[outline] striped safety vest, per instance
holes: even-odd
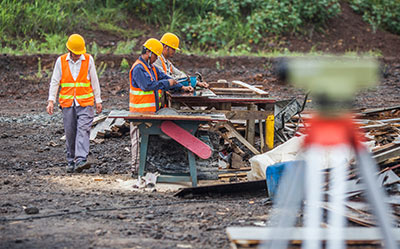
[[[61,84],[61,88],[59,96],[59,102],[62,108],[67,107],[71,107],[75,97],[81,107],[94,105],[94,98],[93,91],[90,80],[87,79],[89,67],[89,54],[84,54],[85,60],[81,60],[81,66],[80,71],[75,81],[73,78],[70,70],[68,61],[66,59],[68,54],[61,55],[61,63],[62,75],[60,83]]]
[[[143,91],[142,89],[138,88],[132,86],[132,72],[135,67],[139,64],[141,64],[150,76],[152,81],[154,80],[151,73],[149,69],[143,62],[138,59],[133,65],[129,73],[130,90],[129,105],[129,112],[156,112],[161,106],[161,97],[162,91],[158,89],[158,94],[159,100],[158,99],[159,106],[157,109],[156,107],[155,91],[151,90],[152,91]],[[156,70],[154,66],[152,66],[156,80],[158,80],[158,76]]]
[[[167,71],[167,67],[166,64],[162,56],[159,56],[160,60],[161,60],[163,69],[165,74],[170,75],[172,75],[172,65],[170,65],[170,66]]]

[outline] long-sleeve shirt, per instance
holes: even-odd
[[[150,76],[145,69],[141,64],[138,64],[132,71],[132,81],[131,83],[133,87],[142,89],[143,91],[158,90],[167,90],[171,89],[170,85],[168,80],[172,78],[171,77],[165,74],[155,66],[158,77],[158,80],[155,80],[155,76],[153,71],[147,62],[143,60],[143,59],[140,55],[139,60],[140,60],[147,66],[153,78],[153,81]],[[181,88],[182,86],[179,82],[176,86],[180,87]]]
[[[174,79],[176,80],[182,78],[186,78],[187,76],[186,74],[178,69],[172,64],[170,60],[165,59],[165,58],[162,54],[161,56],[165,63],[167,69],[172,68],[172,72],[169,71],[171,70],[167,70],[167,75],[168,75]],[[159,58],[152,64],[155,66],[159,69],[164,72],[163,65],[162,67],[162,62],[160,58]]]
[[[48,100],[51,101],[56,102],[56,98],[62,76],[61,59],[61,55],[56,61],[52,76],[50,83],[49,96]],[[87,79],[91,81],[91,84],[96,103],[102,103],[100,86],[95,66],[94,60],[90,54],[89,59],[89,67]],[[85,56],[81,55],[79,59],[75,63],[70,56],[69,52],[66,58],[73,78],[75,81],[79,74],[82,60],[85,60]],[[74,102],[76,106],[80,106],[75,97]]]

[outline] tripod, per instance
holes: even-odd
[[[309,122],[307,136],[303,145],[302,160],[297,165],[286,170],[279,185],[273,209],[277,214],[272,213],[271,223],[273,228],[265,236],[267,242],[261,245],[261,248],[280,249],[287,248],[290,239],[275,239],[281,237],[281,232],[294,233],[297,212],[301,209],[303,200],[305,200],[304,209],[304,219],[302,233],[303,248],[314,249],[322,248],[322,240],[326,240],[326,248],[333,249],[345,249],[346,222],[345,215],[346,171],[349,164],[344,155],[353,152],[357,161],[357,166],[366,190],[366,196],[373,210],[383,237],[384,247],[390,249],[396,249],[397,245],[392,230],[392,222],[389,216],[391,212],[389,207],[385,202],[385,193],[377,184],[375,177],[376,165],[366,149],[362,144],[362,137],[361,133],[353,122],[348,112],[334,107],[338,103],[344,103],[346,99],[340,99],[340,101],[331,101],[341,89],[337,89],[324,93],[322,87],[315,82],[330,83],[339,76],[340,81],[345,79],[347,84],[355,84],[362,75],[352,74],[348,67],[354,66],[360,72],[369,72],[374,68],[369,65],[357,63],[352,64],[344,63],[324,64],[325,60],[316,64],[311,61],[294,65],[292,76],[302,83],[305,77],[308,81],[307,85],[319,87],[317,97],[320,101],[318,113],[313,116]],[[329,191],[327,197],[323,190],[324,176],[320,167],[325,164],[325,159],[331,170],[329,176]],[[320,224],[324,222],[322,209],[320,205],[326,199],[334,211],[327,214],[327,221],[328,228],[322,229]],[[324,75],[315,75],[313,70]],[[352,77],[345,78],[343,72]],[[309,67],[304,69],[303,64]],[[298,69],[307,70],[305,72]]]

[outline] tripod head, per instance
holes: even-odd
[[[350,105],[354,94],[360,89],[373,86],[379,81],[379,71],[378,62],[372,58],[358,58],[342,56],[313,56],[311,57],[284,58],[278,65],[278,74],[295,86],[311,91],[311,94],[316,102],[318,110],[322,110],[324,114],[337,111],[347,107]]]

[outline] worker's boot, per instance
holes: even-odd
[[[89,169],[91,165],[87,160],[83,160],[79,162],[76,165],[75,171],[78,173],[80,173],[85,169]]]
[[[69,173],[73,173],[75,169],[75,163],[73,162],[68,162],[66,169],[66,172]]]

